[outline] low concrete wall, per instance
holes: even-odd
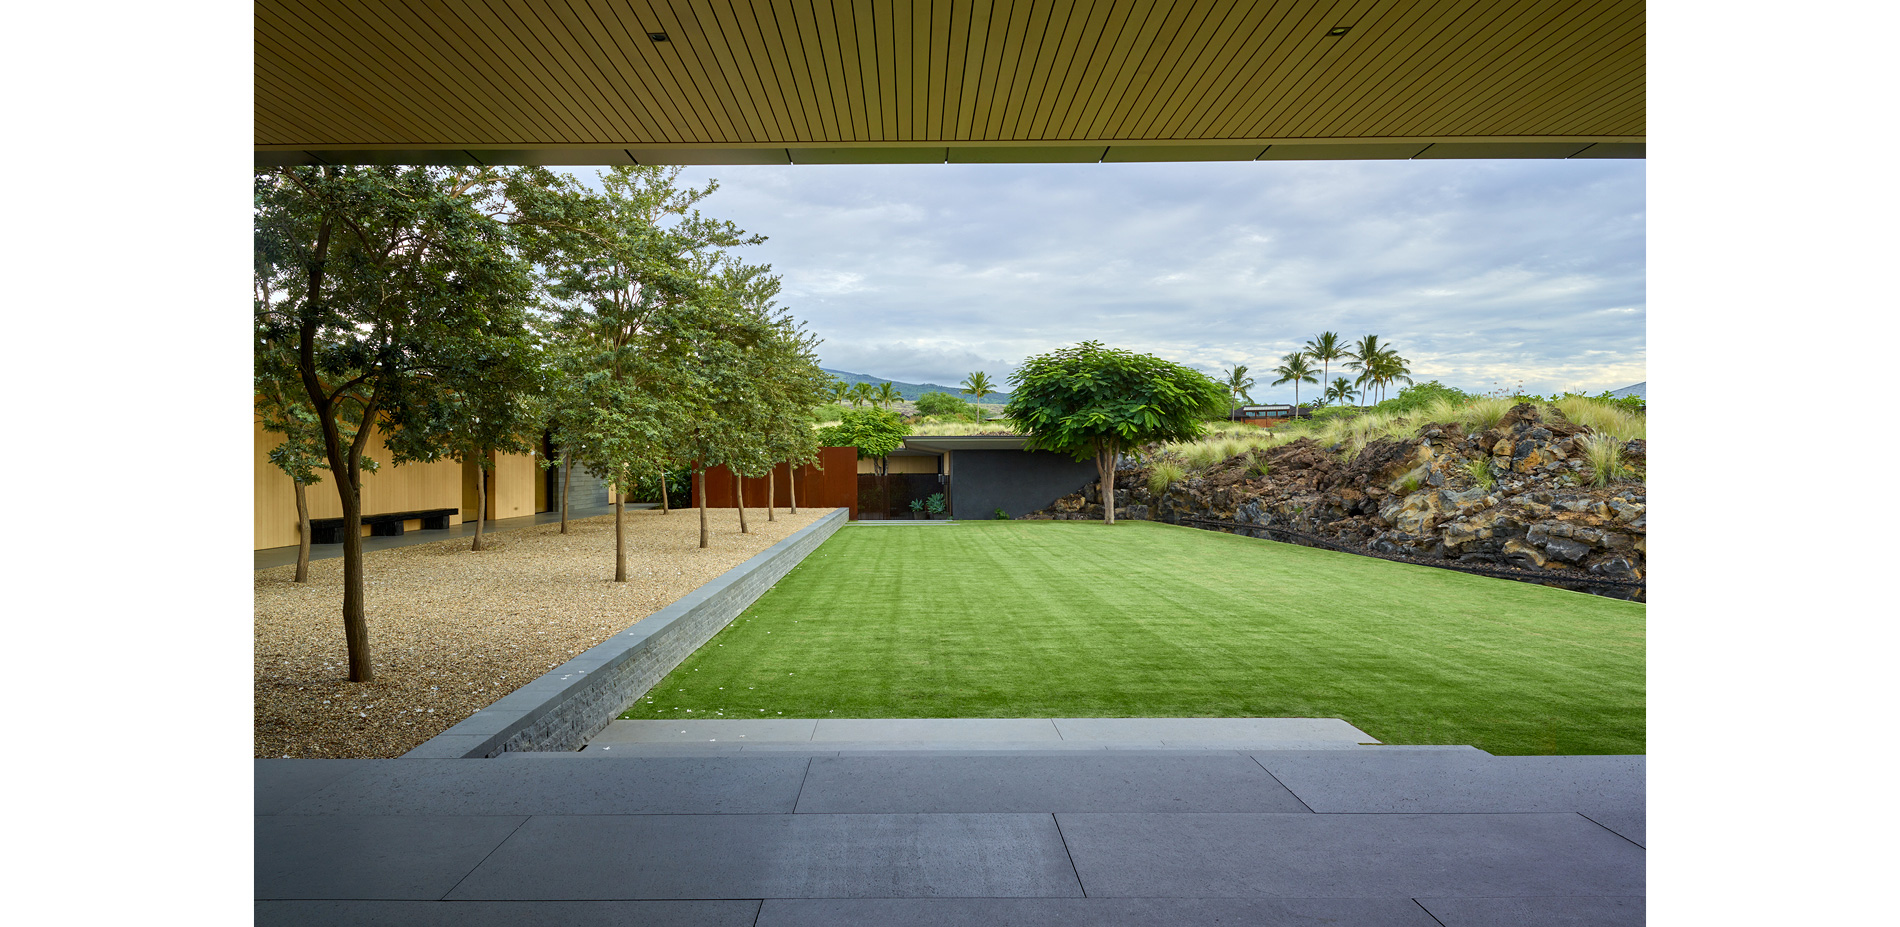
[[[484,758],[507,752],[555,752],[576,750],[745,609],[847,521],[847,511],[837,509],[691,593],[506,696],[405,754],[405,758]]]

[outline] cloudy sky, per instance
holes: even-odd
[[[1034,165],[736,166],[688,168],[682,181],[722,183],[703,209],[770,238],[746,259],[770,263],[786,280],[781,301],[825,340],[819,351],[826,367],[913,382],[955,383],[976,369],[1002,382],[1025,357],[1089,338],[1215,372],[1239,362],[1252,368],[1257,402],[1290,401],[1291,386],[1271,387],[1267,368],[1322,330],[1350,340],[1375,332],[1409,359],[1415,376],[1482,393],[1500,385],[1538,392],[1615,389],[1645,380],[1645,161],[1533,160]]]

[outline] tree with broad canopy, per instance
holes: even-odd
[[[1148,355],[1107,348],[1098,342],[1090,341],[1027,359],[1010,378],[1014,392],[1003,413],[1030,437],[1029,448],[1068,454],[1079,461],[1093,456],[1100,476],[1106,524],[1114,524],[1114,470],[1123,448],[1153,442],[1191,441],[1201,436],[1203,419],[1219,415],[1230,395],[1224,386],[1200,372]]]

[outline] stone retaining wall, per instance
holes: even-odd
[[[836,510],[671,604],[490,705],[404,755],[408,758],[485,758],[505,752],[556,752],[577,750],[765,592],[847,521],[847,511]]]

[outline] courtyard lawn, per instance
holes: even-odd
[[[1472,744],[1495,754],[1639,754],[1645,751],[1645,606],[1629,602],[1195,529],[1135,521],[1118,523],[1000,521],[936,527],[846,526],[626,713],[625,718],[1321,717],[1343,719],[1388,744]]]

